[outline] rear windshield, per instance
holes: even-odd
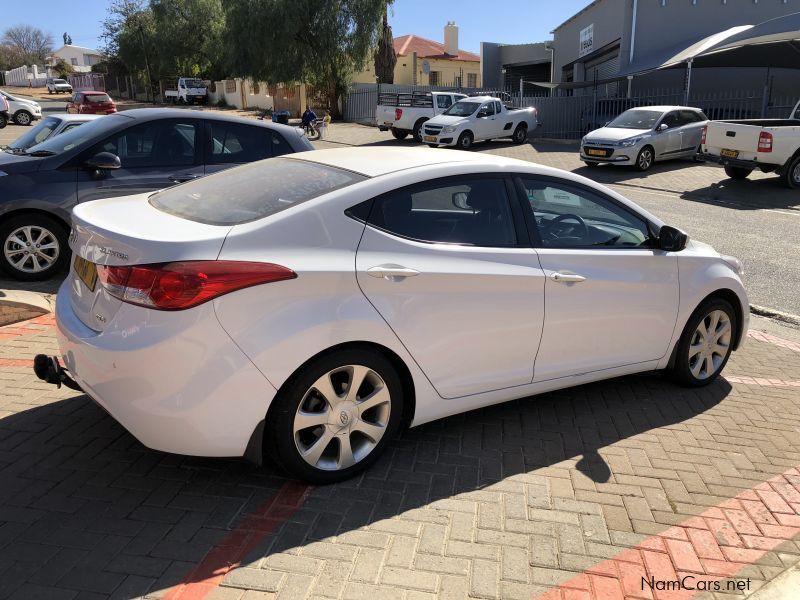
[[[235,225],[261,219],[338,189],[366,180],[365,176],[325,165],[293,159],[272,158],[234,168],[158,192],[150,197],[150,204],[161,211],[189,220],[212,225]]]
[[[95,103],[110,102],[110,97],[106,94],[86,94],[85,97],[87,102],[91,103]]]

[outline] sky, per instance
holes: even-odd
[[[492,4],[474,0],[458,2],[437,2],[429,0],[395,0],[390,12],[390,22],[395,36],[414,34],[437,41],[443,42],[443,26],[452,19],[459,27],[459,47],[464,50],[479,53],[481,41],[508,43],[524,43],[544,41],[551,38],[552,29],[590,3],[590,0],[506,0]],[[35,17],[15,19],[13,15],[27,13],[6,11],[2,25],[11,26],[28,22],[53,35],[55,48],[62,46],[62,33],[68,31],[75,45],[100,48],[101,21],[105,18],[109,0],[86,0],[73,4],[59,0],[37,0],[36,7]]]

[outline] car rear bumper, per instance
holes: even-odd
[[[186,311],[164,312],[124,304],[109,321],[103,332],[97,332],[83,325],[72,308],[70,282],[61,285],[56,301],[57,336],[62,362],[81,388],[145,446],[162,451],[196,456],[237,457],[244,455],[251,436],[265,416],[276,390],[234,343],[218,322],[211,302]]]
[[[722,165],[723,166],[729,166],[752,170],[756,169],[773,170],[781,167],[781,164],[776,164],[763,162],[756,160],[726,157],[715,154],[711,154],[706,151],[697,155],[698,160]]]

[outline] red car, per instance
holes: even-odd
[[[109,114],[117,112],[116,106],[107,93],[99,91],[80,91],[75,93],[67,105],[66,112],[76,114]]]

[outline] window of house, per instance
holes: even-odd
[[[441,83],[441,73],[437,71],[431,71],[429,74],[429,85],[440,85]]]
[[[471,73],[467,74],[467,87],[477,87],[477,74],[475,73]]]
[[[78,64],[78,62],[76,58],[71,58],[70,61],[72,66],[77,66]]]

